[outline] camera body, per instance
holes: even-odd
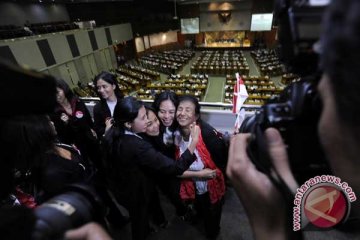
[[[247,153],[258,169],[269,175],[272,164],[267,149],[264,133],[265,130],[270,127],[278,129],[286,145],[291,168],[296,180],[300,183],[316,175],[330,173],[330,169],[328,165],[320,143],[317,131],[317,126],[321,111],[321,103],[316,88],[319,77],[310,78],[289,85],[279,96],[271,99],[254,115],[245,119],[240,127],[239,132],[244,133],[252,133],[252,137],[247,149]]]
[[[54,197],[37,208],[33,211],[24,207],[14,205],[16,198],[8,200],[9,196],[19,182],[28,180],[26,175],[18,175],[15,170],[17,163],[11,160],[14,153],[8,148],[4,148],[2,152],[2,165],[0,169],[0,211],[1,219],[0,223],[1,239],[33,239],[37,240],[54,239],[63,239],[63,235],[66,230],[78,227],[88,222],[103,219],[105,209],[94,188],[81,184],[72,185],[64,189],[63,193]],[[10,64],[2,59],[0,59],[0,71],[2,78],[0,78],[0,98],[1,102],[6,103],[11,99],[12,104],[5,104],[0,114],[0,142],[2,146],[7,140],[4,131],[8,126],[14,116],[26,116],[52,113],[57,103],[56,98],[56,84],[54,78],[34,71]],[[21,106],[19,109],[12,106]]]
[[[79,227],[89,222],[94,221],[101,220],[105,214],[105,209],[95,189],[84,184],[74,184],[68,186],[64,191],[64,193],[58,195],[47,201],[35,209],[34,213],[36,220],[35,226],[32,233],[32,239],[34,240],[63,239],[63,235],[67,230]]]

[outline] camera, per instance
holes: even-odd
[[[17,163],[11,160],[13,155],[17,154],[6,148],[2,152],[2,166],[0,170],[1,179],[0,184],[0,220],[1,239],[32,239],[36,240],[59,239],[63,239],[63,235],[65,231],[82,225],[89,222],[103,219],[105,209],[102,204],[95,190],[89,186],[81,184],[71,185],[65,188],[62,194],[56,196],[39,206],[33,211],[22,206],[15,205],[17,199],[11,196],[11,195],[19,181],[26,180],[27,174],[21,175],[15,171]],[[57,104],[56,99],[56,85],[53,77],[13,65],[0,59],[0,72],[2,77],[0,80],[0,101],[6,104],[0,113],[0,143],[3,147],[7,140],[4,131],[12,120],[12,117],[22,115],[47,114],[52,112]],[[21,106],[19,109],[12,106]],[[11,100],[11,105],[7,103]]]
[[[252,137],[247,149],[247,153],[258,169],[269,175],[272,164],[268,154],[265,140],[264,131],[268,128],[272,127],[278,129],[286,145],[291,168],[296,180],[301,183],[316,175],[330,173],[330,169],[328,165],[317,135],[317,126],[321,111],[321,102],[316,87],[320,76],[313,76],[291,84],[278,96],[270,99],[268,103],[262,106],[262,108],[254,115],[245,119],[240,127],[239,132],[244,133],[252,133]]]
[[[32,240],[46,240],[61,239],[66,230],[73,229],[91,221],[101,220],[104,215],[104,208],[100,199],[93,188],[83,184],[73,184],[66,188],[65,192],[54,197],[36,208],[34,212],[36,220],[35,226],[32,235]]]
[[[321,101],[316,88],[321,76],[318,67],[318,52],[314,51],[314,45],[318,40],[320,36],[320,29],[321,21],[325,6],[314,6],[312,1],[290,0],[277,0],[275,3],[275,19],[279,27],[279,54],[280,58],[290,72],[294,73],[302,77],[300,81],[293,83],[286,87],[280,95],[272,98],[264,105],[260,109],[255,115],[245,119],[240,127],[239,132],[244,133],[252,133],[252,137],[247,148],[248,155],[258,169],[270,176],[272,175],[272,163],[268,153],[264,133],[266,129],[272,127],[278,129],[286,145],[291,169],[296,180],[301,183],[316,175],[327,174],[331,173],[330,168],[320,144],[317,132],[317,127],[321,112]],[[280,180],[271,178],[275,183],[280,184],[280,187],[284,185]]]

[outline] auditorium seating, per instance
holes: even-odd
[[[23,27],[19,26],[11,25],[0,25],[0,39],[9,39],[22,37],[31,35],[31,32],[26,31]]]
[[[74,23],[67,22],[63,21],[58,21],[60,22],[41,23],[31,24],[30,27],[31,31],[35,34],[42,34],[69,30],[78,29],[79,27]]]
[[[251,55],[255,61],[255,62],[259,69],[262,76],[279,76],[283,74],[283,70],[284,68],[282,64],[281,64],[275,51],[274,50],[264,49],[259,49],[255,51],[251,51]]]
[[[287,85],[293,82],[299,81],[300,79],[300,77],[299,76],[292,73],[285,73],[287,74],[283,74],[281,78],[281,83]]]
[[[55,32],[71,30],[80,28],[75,24],[70,22],[61,21],[61,22],[39,23],[33,24],[26,26],[26,30],[24,26],[6,25],[0,25],[0,39],[9,39],[29,36],[34,35],[50,33]]]
[[[144,67],[158,71],[167,74],[175,74],[182,69],[183,66],[195,55],[194,51],[188,50],[174,50],[172,51],[154,52],[147,55],[143,56],[139,59],[140,64]]]
[[[249,95],[247,99],[244,104],[255,105],[263,105],[267,100],[273,96],[278,95],[285,87],[277,87],[273,82],[268,76],[247,76],[243,75],[242,78],[246,87],[247,91]],[[235,76],[228,75],[226,76],[225,93],[225,102],[232,103],[233,99],[233,95],[234,87],[236,80]]]
[[[159,93],[166,90],[170,90],[174,91],[177,95],[191,95],[195,96],[200,100],[204,95],[207,87],[208,79],[208,75],[197,74],[193,74],[183,75],[175,74],[177,75],[171,74],[165,82],[151,83],[144,88],[140,88],[137,94],[140,99],[154,99],[155,94]]]
[[[195,73],[215,75],[219,75],[234,74],[238,71],[240,74],[249,75],[249,68],[246,60],[242,52],[238,50],[231,50],[219,51],[221,50],[214,51],[208,50],[210,51],[202,51],[201,56],[197,58],[195,62],[191,65],[191,73]]]

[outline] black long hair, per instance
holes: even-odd
[[[74,93],[73,92],[70,88],[68,84],[62,79],[58,78],[55,79],[56,85],[56,87],[62,89],[64,92],[66,98],[69,102],[70,104],[71,102],[75,97]]]
[[[39,180],[38,175],[43,159],[47,153],[54,151],[56,139],[56,133],[53,128],[47,115],[28,115],[24,116],[18,116],[7,119],[0,127],[0,144],[4,150],[2,153],[7,162],[11,161],[14,167],[20,175],[18,177],[23,178],[25,173],[31,173],[31,180],[35,182]]]
[[[93,83],[96,90],[97,82],[97,81],[101,79],[110,84],[115,86],[114,92],[117,99],[122,99],[124,96],[119,87],[118,84],[116,77],[116,75],[109,72],[103,71],[100,73],[94,78]],[[99,93],[98,96],[100,97],[101,101],[105,101],[104,100]],[[97,90],[96,91],[98,94]]]
[[[144,106],[143,102],[131,96],[128,96],[118,101],[116,106],[114,110],[114,124],[112,128],[105,134],[104,141],[104,154],[103,158],[104,164],[107,169],[111,169],[115,161],[119,161],[119,158],[121,158],[121,152],[119,152],[123,143],[122,138],[126,130],[125,123],[134,121],[138,114],[140,108]]]
[[[176,116],[176,110],[178,106],[179,102],[178,97],[176,93],[172,91],[166,90],[156,95],[152,106],[155,110],[156,115],[158,116],[158,111],[159,113],[161,103],[166,100],[169,100],[174,104],[175,108],[175,114]],[[178,124],[175,118],[177,117],[175,116],[174,116],[174,120],[171,126],[170,125],[170,130],[174,131],[177,128]],[[160,120],[161,131],[165,130],[164,129],[164,127],[161,121]]]

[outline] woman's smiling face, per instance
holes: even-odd
[[[162,123],[165,127],[170,127],[173,123],[175,116],[176,108],[174,104],[171,100],[168,99],[161,102],[159,107],[158,116]]]
[[[177,121],[181,127],[185,127],[188,126],[197,120],[199,116],[195,113],[195,105],[190,101],[183,101],[181,102],[180,102],[176,112],[176,117]]]

